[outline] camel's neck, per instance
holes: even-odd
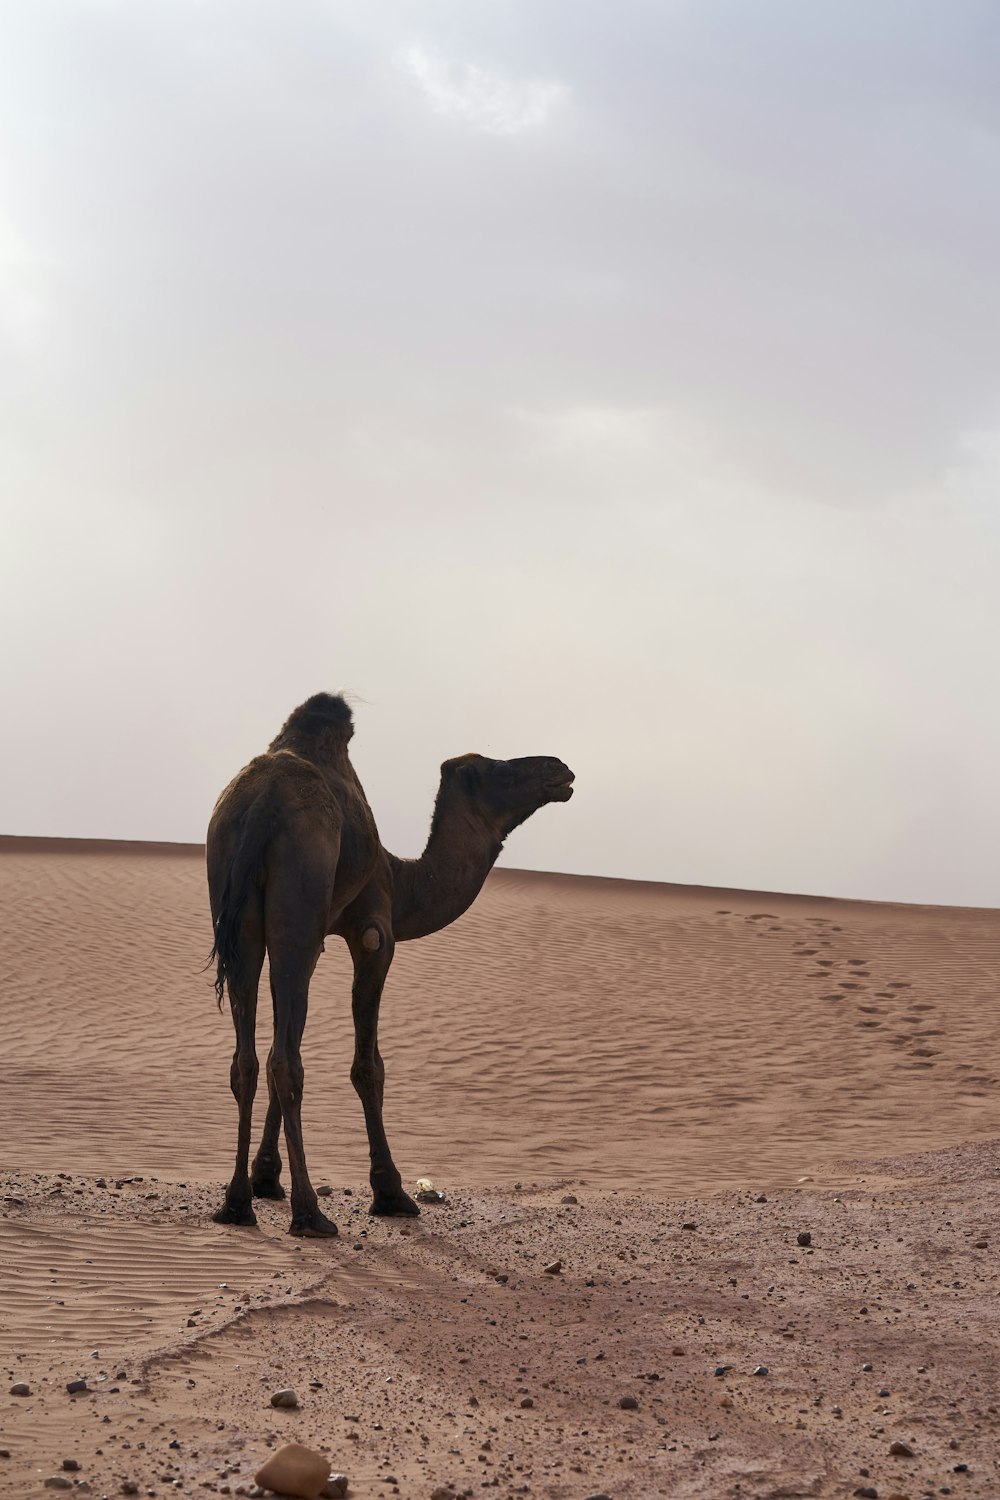
[[[466,911],[479,893],[502,848],[501,838],[461,807],[450,810],[438,808],[427,845],[420,859],[405,860],[389,854],[393,878],[393,928],[395,938],[400,941],[418,938],[446,927]]]

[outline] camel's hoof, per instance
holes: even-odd
[[[257,1227],[257,1220],[252,1208],[248,1205],[245,1207],[233,1206],[226,1202],[212,1217],[214,1222],[220,1224],[253,1227]]]
[[[380,1216],[418,1216],[421,1211],[417,1203],[401,1190],[394,1193],[377,1193],[369,1210],[369,1215]]]
[[[337,1225],[316,1208],[306,1216],[299,1218],[293,1218],[288,1230],[289,1234],[298,1237],[320,1238],[337,1236],[339,1232]]]
[[[287,1196],[284,1187],[276,1177],[267,1179],[251,1179],[252,1193],[255,1198],[274,1200],[282,1200]]]

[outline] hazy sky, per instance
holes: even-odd
[[[356,697],[355,755],[386,844],[405,855],[423,846],[440,760],[457,752],[560,754],[579,775],[573,803],[546,809],[510,839],[506,863],[587,873],[912,900],[1000,905],[1000,7],[970,0],[488,0],[0,0],[0,467],[4,741],[0,832],[200,841],[217,791],[311,691],[347,689]]]

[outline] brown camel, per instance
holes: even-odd
[[[253,1226],[252,1197],[283,1198],[278,1138],[282,1120],[291,1175],[291,1234],[312,1236],[335,1235],[338,1229],[320,1210],[306,1167],[300,1116],[304,1073],[299,1050],[306,1019],[309,983],[328,933],[345,939],[354,964],[353,1005],[356,1047],[350,1077],[364,1108],[371,1157],[372,1214],[418,1214],[417,1204],[405,1193],[385,1135],[382,1114],[385,1069],[377,1044],[378,1007],[396,943],[424,936],[454,922],[475,900],[509,833],[545,804],[570,799],[574,773],[553,757],[528,757],[500,762],[472,753],[444,762],[427,845],[419,860],[403,860],[384,850],[347,748],[354,729],[350,707],[340,696],[317,694],[294,710],[266,753],[254,759],[221,794],[208,829],[207,857],[219,1004],[227,985],[237,1040],[230,1083],[239,1108],[236,1167],[215,1222]],[[275,1034],[266,1064],[269,1102],[260,1148],[248,1169],[252,1107],[258,1075],[255,1030],[258,984],[266,951],[269,959]]]

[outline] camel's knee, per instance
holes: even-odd
[[[230,1078],[232,1092],[238,1100],[248,1091],[255,1092],[259,1071],[258,1059],[254,1051],[242,1051],[238,1049],[233,1056]]]
[[[373,1090],[380,1090],[384,1087],[385,1069],[381,1059],[377,1061],[370,1059],[355,1059],[352,1065],[350,1073],[351,1082],[358,1094],[362,1096]]]

